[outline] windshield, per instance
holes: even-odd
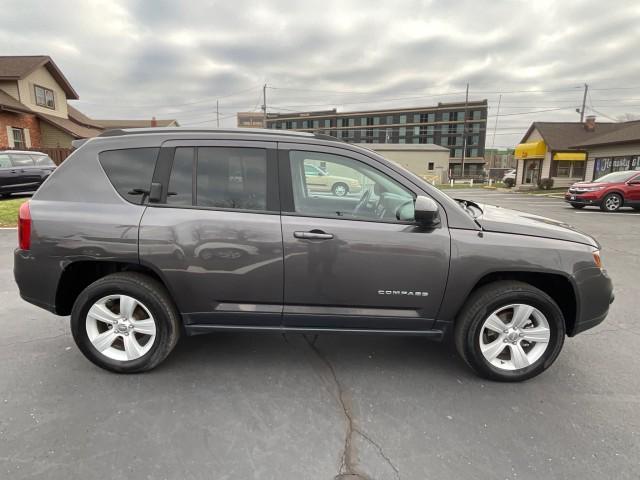
[[[625,182],[638,172],[632,171],[622,171],[618,172],[614,172],[606,175],[595,180],[595,182],[600,183],[612,183]]]

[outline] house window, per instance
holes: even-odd
[[[556,170],[556,177],[573,178],[582,178],[584,175],[584,171],[585,161],[557,161]]]
[[[36,85],[34,86],[35,94],[36,104],[48,108],[55,109],[54,94],[52,90]]]
[[[24,133],[24,129],[12,127],[13,143],[15,149],[25,149],[26,147],[25,137]]]
[[[434,170],[434,162],[428,162],[428,170]]]
[[[405,124],[407,120],[407,116],[405,115],[400,115],[399,119],[399,123],[401,124]]]

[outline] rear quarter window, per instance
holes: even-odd
[[[141,204],[146,202],[152,179],[159,148],[135,148],[100,152],[99,157],[100,163],[110,181],[118,193],[126,200],[135,204]]]
[[[56,166],[52,159],[50,157],[46,156],[31,156],[34,160],[36,166],[56,167],[54,166]]]

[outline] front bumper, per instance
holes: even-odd
[[[578,301],[575,322],[567,331],[568,336],[574,336],[589,329],[594,327],[603,322],[608,314],[610,304],[614,301],[615,296],[613,290],[613,285],[611,280],[606,271],[596,267],[580,270],[574,274],[574,279]]]
[[[600,196],[595,193],[583,193],[581,194],[566,192],[564,198],[565,201],[572,204],[587,205],[599,206],[601,202]]]

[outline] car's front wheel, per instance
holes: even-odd
[[[455,341],[457,350],[467,364],[473,368],[479,375],[492,380],[513,382],[529,379],[543,372],[555,361],[563,345],[565,333],[564,319],[561,310],[550,296],[529,284],[517,281],[500,281],[483,286],[471,295],[457,319],[455,327]]]
[[[611,212],[616,212],[621,208],[623,204],[623,200],[620,194],[614,193],[610,193],[605,196],[600,206],[601,210]]]
[[[332,188],[332,193],[336,196],[341,197],[345,196],[349,192],[349,188],[348,187],[345,183],[340,182],[335,184],[334,184]]]
[[[177,342],[180,331],[178,314],[165,288],[157,280],[139,273],[128,272],[109,275],[96,281],[83,290],[74,303],[71,316],[71,329],[75,342],[85,356],[96,365],[111,371],[122,373],[134,373],[152,369],[167,357]]]

